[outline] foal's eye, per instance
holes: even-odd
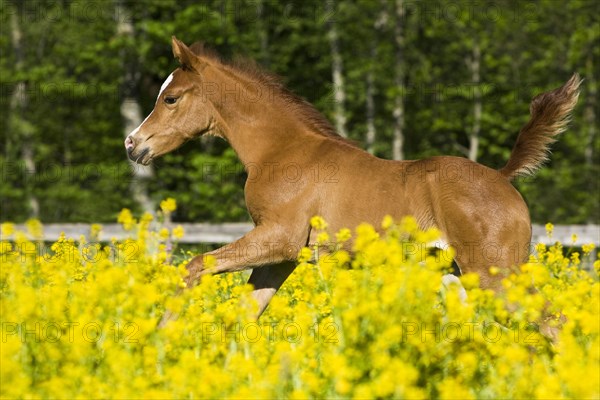
[[[164,102],[167,104],[175,104],[178,99],[177,97],[165,97]]]

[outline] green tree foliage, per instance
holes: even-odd
[[[189,45],[199,39],[210,44],[226,58],[240,56],[252,58],[281,77],[288,87],[317,106],[330,119],[334,111],[330,48],[327,38],[328,22],[334,17],[343,59],[348,133],[351,139],[365,145],[367,125],[367,76],[372,73],[375,139],[372,149],[379,156],[391,158],[394,100],[399,92],[405,99],[404,155],[410,159],[443,154],[467,156],[474,115],[475,89],[479,90],[481,106],[478,161],[495,168],[504,165],[520,128],[528,120],[528,105],[533,95],[559,86],[577,71],[586,79],[570,128],[554,146],[551,161],[537,176],[515,183],[529,204],[534,222],[586,223],[599,221],[598,194],[599,156],[597,71],[600,56],[599,7],[595,0],[560,2],[550,0],[477,2],[403,1],[403,19],[394,19],[396,3],[390,0],[337,2],[333,13],[320,1],[283,2],[268,0],[207,0],[200,2],[158,1],[22,1],[2,0],[0,14],[0,107],[3,113],[0,122],[0,220],[25,221],[31,214],[27,199],[35,195],[40,205],[39,215],[43,221],[111,221],[122,207],[137,208],[130,190],[131,169],[122,146],[123,121],[119,109],[124,91],[124,65],[137,65],[139,86],[135,92],[146,114],[150,112],[163,79],[177,66],[170,49],[170,37],[174,34]],[[177,221],[226,221],[247,220],[243,195],[245,173],[232,150],[219,139],[207,138],[191,142],[154,163],[155,175],[149,190],[155,201],[170,196],[178,199]],[[401,88],[394,84],[394,26],[403,24],[405,80]],[[28,104],[25,112],[17,112],[11,105],[17,83],[27,82]],[[22,68],[17,69],[11,29],[15,16],[22,32]],[[36,173],[28,171],[20,153],[26,143],[32,146]],[[132,38],[117,34],[118,19],[127,17],[136,29]],[[480,49],[479,82],[473,82],[470,66],[475,44]]]

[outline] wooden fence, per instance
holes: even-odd
[[[185,229],[185,234],[180,243],[228,243],[237,239],[253,228],[251,223],[223,223],[219,224],[197,223],[184,223],[180,225]],[[544,225],[533,224],[532,242],[550,244],[559,241],[564,244],[579,247],[584,244],[593,243],[600,248],[600,225],[591,224],[587,225],[558,225],[554,227],[552,238],[548,238]],[[89,238],[91,224],[72,224],[60,223],[58,224],[45,224],[43,228],[43,240],[49,242],[57,240],[63,231],[67,237],[78,239],[82,234]],[[127,238],[132,233],[125,231],[120,224],[104,224],[99,237],[100,241],[109,241],[114,238],[118,240]],[[22,225],[16,225],[17,229],[26,232],[26,228]],[[578,237],[573,244],[571,240],[574,233]]]

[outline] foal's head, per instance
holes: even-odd
[[[125,141],[125,147],[131,160],[146,165],[154,158],[174,150],[187,140],[215,130],[216,111],[213,105],[202,94],[202,83],[199,75],[206,66],[207,62],[198,57],[184,44],[173,36],[172,41],[172,47],[174,55],[179,61],[181,66],[168,76],[161,88],[153,110],[140,125],[128,135]]]

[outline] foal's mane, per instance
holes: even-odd
[[[196,55],[209,60],[236,74],[239,74],[246,78],[251,80],[260,85],[265,86],[271,89],[273,93],[286,103],[289,108],[290,108],[306,122],[309,127],[319,134],[354,146],[355,143],[339,135],[328,119],[311,104],[303,98],[295,94],[285,87],[280,77],[277,75],[267,71],[259,65],[252,59],[238,56],[230,61],[224,61],[215,50],[209,47],[203,42],[196,42],[190,46],[190,50]]]

